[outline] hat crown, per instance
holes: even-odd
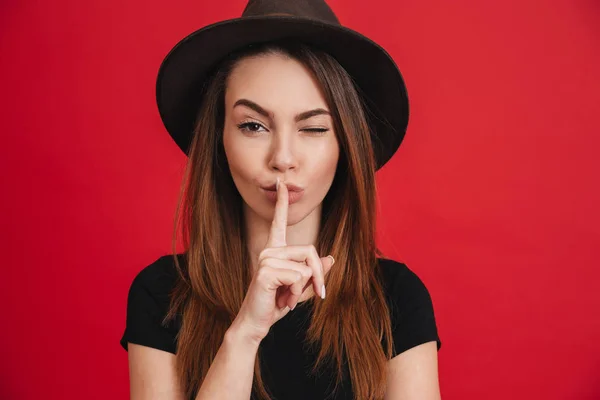
[[[242,14],[242,17],[267,16],[289,16],[317,20],[331,24],[340,25],[339,21],[335,14],[329,6],[324,0],[249,0]]]
[[[325,0],[248,0],[242,16],[214,23],[199,29],[180,40],[169,52],[161,64],[156,81],[156,96],[159,113],[168,132],[185,154],[189,155],[190,145],[196,132],[198,110],[204,104],[207,84],[218,65],[237,51],[259,43],[277,42],[291,39],[305,43],[329,54],[344,68],[355,84],[364,101],[370,134],[378,169],[386,163],[397,150],[405,135],[409,117],[409,107],[406,87],[400,72],[391,56],[380,46],[367,37],[342,25]]]

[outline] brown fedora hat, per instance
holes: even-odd
[[[240,18],[229,19],[206,26],[190,34],[178,42],[167,55],[160,66],[157,79],[156,93],[159,112],[166,129],[180,148],[187,154],[192,137],[198,109],[201,105],[203,84],[215,66],[233,52],[254,44],[293,39],[325,51],[333,56],[352,77],[365,101],[373,146],[378,170],[394,155],[404,138],[409,118],[409,107],[406,86],[399,70],[391,56],[380,46],[365,36],[340,24],[336,16],[324,0],[250,0]]]

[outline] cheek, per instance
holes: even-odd
[[[335,173],[335,169],[339,158],[339,145],[337,139],[333,138],[327,144],[323,149],[322,159],[323,161],[323,169],[325,173],[331,174]]]
[[[310,158],[312,177],[311,181],[317,183],[317,181],[322,188],[328,189],[334,178],[339,157],[339,149],[336,141],[334,142],[322,147],[319,152],[313,152]]]
[[[223,141],[224,147],[227,160],[232,176],[237,185],[241,184],[240,180],[246,181],[250,181],[260,167],[259,163],[260,157],[256,151],[249,151],[247,143],[242,138],[236,137],[234,133],[226,133],[224,134]]]

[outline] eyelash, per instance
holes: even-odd
[[[240,130],[248,132],[252,134],[254,134],[259,133],[259,132],[248,130],[247,127],[251,125],[255,125],[263,128],[266,129],[262,124],[255,122],[245,122],[238,125],[237,126]],[[303,131],[311,132],[314,136],[321,136],[325,134],[325,133],[330,130],[326,128],[314,128],[310,129],[303,129]]]

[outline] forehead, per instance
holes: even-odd
[[[251,100],[266,108],[271,110],[276,114],[294,113],[317,107],[327,108],[321,88],[309,69],[298,61],[284,55],[276,54],[263,55],[244,58],[235,66],[227,80],[225,96],[226,107],[230,108],[238,99],[243,98]]]

